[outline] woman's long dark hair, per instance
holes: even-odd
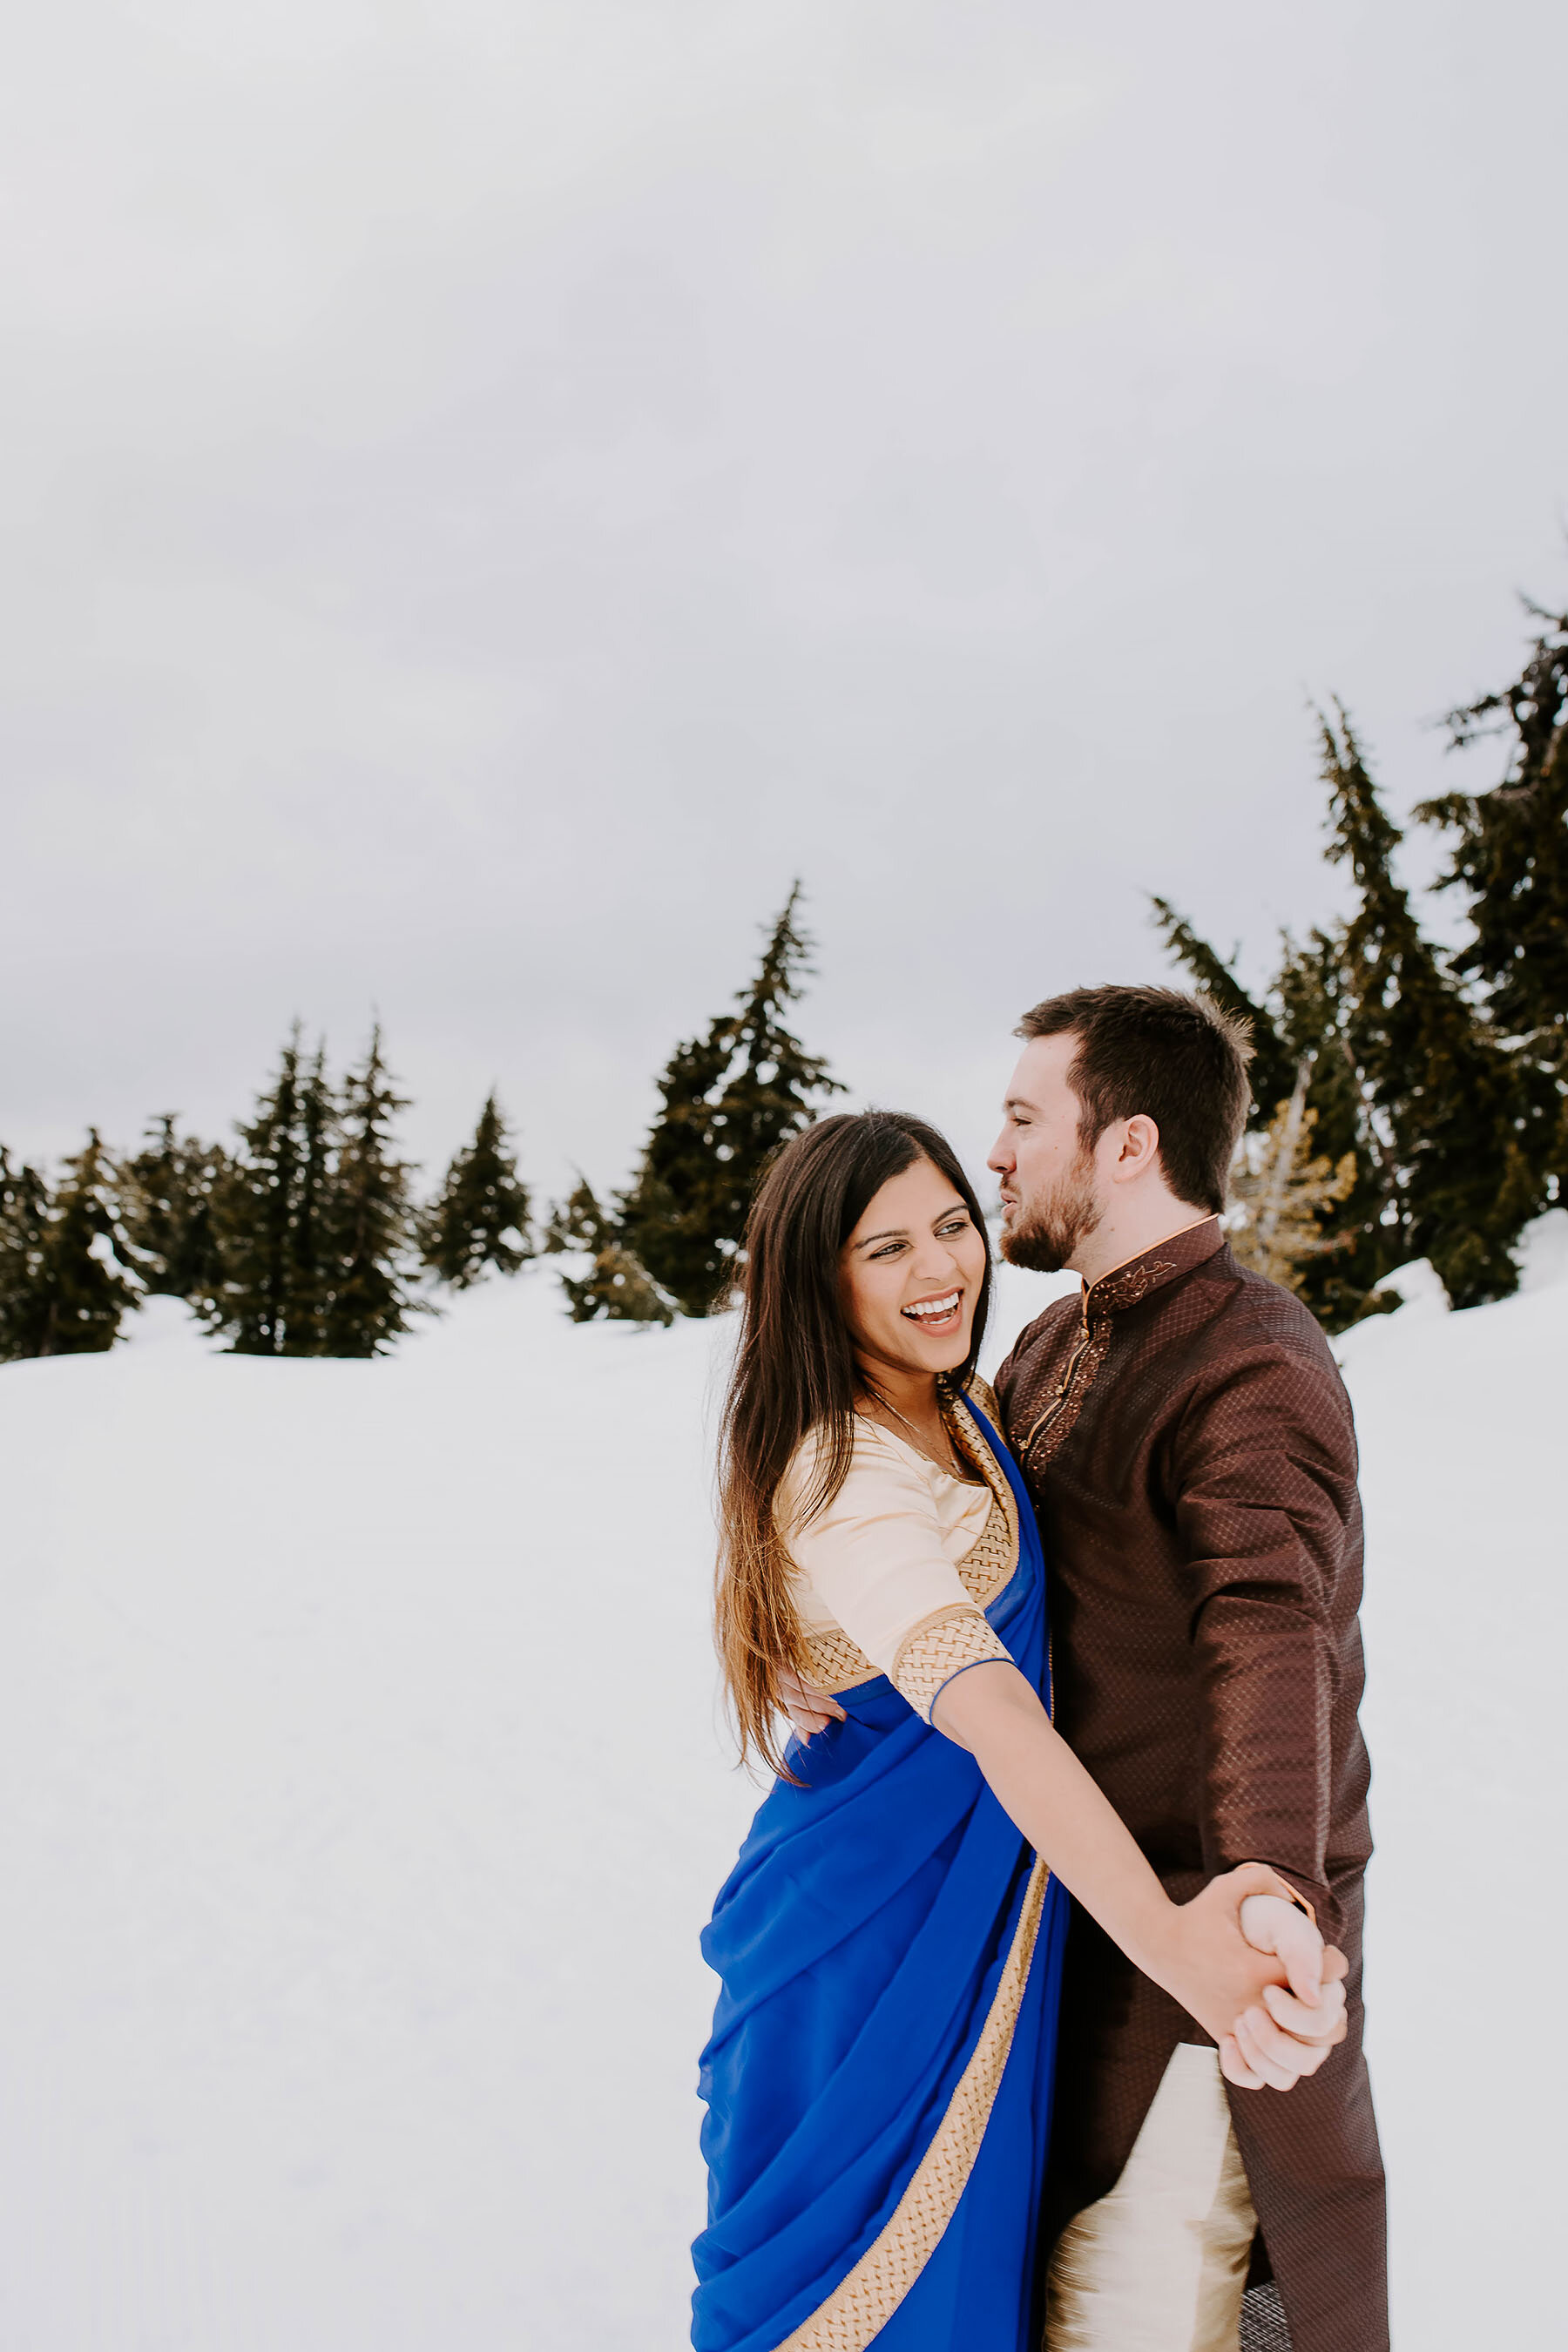
[[[784,1770],[777,1727],[778,1673],[802,1664],[789,1560],[773,1519],[780,1481],[803,1439],[815,1430],[822,1439],[819,1470],[805,1505],[808,1517],[826,1507],[843,1483],[852,1454],[858,1380],[853,1344],[839,1302],[839,1254],[882,1185],[923,1158],[952,1183],[984,1238],[984,1220],[972,1186],[946,1139],[926,1122],[904,1114],[875,1111],[828,1117],[794,1138],[775,1157],[752,1203],[745,1235],[741,1329],[721,1428],[716,1633],[743,1757],[753,1749],[774,1770]],[[974,1369],[989,1305],[990,1263],[988,1249],[967,1360],[945,1379],[960,1388]]]

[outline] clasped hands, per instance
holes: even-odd
[[[1237,2087],[1289,2090],[1298,2080],[1314,2074],[1346,2034],[1345,1988],[1348,1962],[1294,1903],[1266,1889],[1281,1883],[1267,1866],[1248,1863],[1212,1881],[1192,1903],[1179,1906],[1190,1969],[1194,1937],[1212,1948],[1202,1990],[1195,1975],[1190,1999],[1173,1984],[1169,1988],[1215,2037],[1222,2073]],[[780,1677],[779,1702],[799,1738],[807,1740],[844,1715],[837,1702],[786,1671]],[[1240,2004],[1226,2031],[1224,2016],[1201,2014],[1210,2004],[1205,1994],[1215,1979],[1236,1988]],[[1237,1969],[1236,1936],[1239,1932],[1259,1964]]]
[[[1320,1930],[1301,1909],[1284,1896],[1247,1890],[1261,1874],[1257,1864],[1246,1864],[1212,1881],[1196,1902],[1213,1902],[1229,1922],[1234,1919],[1253,1952],[1274,1964],[1226,2032],[1218,2030],[1220,2019],[1202,2019],[1215,2034],[1222,2074],[1237,2087],[1289,2090],[1296,2081],[1315,2073],[1347,2033],[1345,1990],[1348,1964],[1342,1951],[1325,1945]]]

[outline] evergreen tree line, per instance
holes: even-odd
[[[767,934],[757,971],[729,1008],[674,1051],[658,1082],[659,1105],[629,1184],[602,1200],[585,1177],[534,1226],[507,1124],[492,1093],[434,1199],[419,1204],[395,1130],[405,1104],[384,1064],[380,1032],[341,1082],[295,1033],[233,1147],[205,1144],[162,1118],[134,1156],[118,1159],[94,1134],[54,1181],[0,1150],[0,1359],[108,1348],[125,1312],[150,1293],[180,1296],[239,1353],[366,1356],[385,1351],[434,1301],[431,1294],[554,1255],[572,1317],[659,1323],[706,1312],[729,1293],[754,1185],[774,1151],[844,1089],[788,1024],[810,967],[797,883]],[[1234,1172],[1233,1239],[1242,1256],[1296,1290],[1331,1331],[1396,1302],[1385,1277],[1427,1257],[1458,1307],[1499,1297],[1517,1286],[1512,1246],[1526,1222],[1565,1195],[1568,1115],[1568,616],[1530,608],[1539,630],[1519,678],[1447,717],[1456,747],[1495,733],[1505,746],[1501,775],[1489,790],[1443,794],[1415,813],[1447,836],[1449,861],[1437,887],[1462,901],[1468,936],[1454,952],[1433,944],[1394,869],[1402,835],[1384,808],[1351,720],[1339,706],[1319,720],[1331,859],[1349,873],[1352,907],[1344,919],[1283,940],[1275,977],[1256,996],[1169,900],[1152,901],[1164,942],[1194,983],[1252,1026],[1254,1114]]]
[[[180,1297],[237,1353],[360,1358],[384,1352],[418,1315],[432,1311],[431,1286],[465,1289],[490,1267],[513,1274],[534,1254],[529,1193],[520,1179],[507,1126],[492,1092],[434,1199],[417,1204],[394,1127],[405,1104],[388,1071],[377,1027],[361,1061],[334,1082],[321,1045],[307,1054],[297,1027],[231,1149],[181,1133],[174,1114],[157,1119],[138,1153],[116,1157],[95,1132],[54,1181],[0,1150],[0,1360],[100,1350],[113,1344],[123,1315],[153,1294]]]
[[[1295,1287],[1330,1331],[1398,1303],[1385,1278],[1414,1260],[1429,1259],[1457,1307],[1501,1297],[1518,1286],[1512,1247],[1526,1222],[1565,1197],[1568,1164],[1568,616],[1528,606],[1538,631],[1519,677],[1449,715],[1445,723],[1456,749],[1491,734],[1502,740],[1501,773],[1489,790],[1448,793],[1418,806],[1415,820],[1447,835],[1447,863],[1436,887],[1461,902],[1468,936],[1453,952],[1430,941],[1394,866],[1403,835],[1381,802],[1363,746],[1342,708],[1320,716],[1321,770],[1329,802],[1328,857],[1349,873],[1352,904],[1347,918],[1296,940],[1286,934],[1274,978],[1257,996],[1168,900],[1152,902],[1167,946],[1195,983],[1252,1025],[1254,1118],[1236,1173],[1235,1246],[1262,1270]]]
[[[778,1144],[809,1120],[838,1084],[784,1024],[808,965],[796,887],[769,933],[756,976],[700,1038],[678,1047],[659,1082],[660,1107],[632,1184],[602,1203],[584,1177],[536,1230],[508,1127],[493,1092],[433,1201],[417,1204],[395,1123],[407,1105],[388,1072],[377,1028],[361,1063],[334,1082],[321,1045],[307,1053],[297,1025],[232,1148],[183,1134],[174,1114],[157,1119],[138,1153],[118,1158],[95,1133],[54,1182],[0,1150],[0,1360],[102,1349],[113,1344],[123,1316],[152,1294],[179,1297],[237,1353],[347,1357],[384,1354],[434,1303],[434,1288],[465,1289],[490,1271],[511,1276],[542,1251],[562,1258],[561,1279],[571,1316],[669,1324],[678,1313],[703,1314],[729,1285],[756,1178]]]
[[[1167,899],[1152,901],[1166,945],[1194,984],[1251,1025],[1254,1114],[1233,1171],[1232,1237],[1240,1255],[1298,1292],[1331,1332],[1399,1303],[1385,1278],[1417,1259],[1430,1260],[1458,1307],[1506,1296],[1519,1281],[1512,1246],[1528,1221],[1566,1196],[1568,1141],[1568,616],[1528,606],[1538,631],[1519,677],[1447,717],[1454,748],[1491,733],[1503,740],[1501,776],[1487,791],[1442,794],[1414,813],[1447,836],[1449,861],[1437,887],[1462,900],[1468,937],[1453,953],[1429,940],[1394,866],[1403,835],[1383,805],[1362,746],[1343,709],[1319,716],[1321,771],[1328,799],[1328,859],[1349,873],[1352,911],[1300,941],[1286,935],[1274,980],[1256,996]],[[661,1104],[631,1185],[605,1207],[584,1180],[549,1224],[545,1248],[581,1254],[565,1285],[572,1314],[667,1321],[678,1311],[700,1315],[726,1293],[753,1186],[773,1151],[840,1087],[784,1023],[808,963],[796,887],[773,930],[756,977],[731,1011],[674,1053],[660,1081]]]

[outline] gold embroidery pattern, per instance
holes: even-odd
[[[1016,1506],[1012,1488],[987,1443],[965,1411],[954,1411],[950,1416],[950,1427],[961,1451],[981,1473],[993,1494],[992,1510],[973,1546],[958,1563],[958,1572],[969,1595],[982,1608],[988,1606],[1012,1577],[1018,1564],[1019,1548]]]
[[[980,1610],[970,1604],[955,1604],[930,1614],[904,1637],[894,1658],[890,1679],[912,1707],[929,1723],[933,1702],[945,1683],[962,1668],[995,1659],[1010,1660],[1010,1654]]]
[[[1092,1308],[1097,1312],[1102,1307],[1120,1309],[1137,1303],[1151,1291],[1180,1269],[1171,1261],[1144,1258],[1124,1272],[1107,1276],[1090,1293]]]
[[[1036,1473],[1053,1456],[1073,1427],[1109,1349],[1112,1328],[1110,1314],[1105,1313],[1089,1325],[1068,1359],[1060,1381],[1050,1402],[1034,1423],[1022,1443],[1014,1444],[1017,1459],[1027,1473]]]
[[[814,1688],[833,1696],[876,1678],[880,1670],[840,1628],[827,1627],[817,1629],[801,1629],[801,1643],[804,1677]]]
[[[990,2010],[968,2064],[928,2148],[884,2230],[827,2300],[778,2347],[778,2352],[865,2352],[912,2287],[952,2220],[975,2161],[1010,2051],[1038,1934],[1050,1873],[1037,1859],[1028,1880],[1015,1936]]]

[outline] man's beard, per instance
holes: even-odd
[[[1094,1196],[1091,1160],[1084,1153],[1047,1192],[1026,1203],[1020,1200],[1002,1227],[1000,1254],[1006,1262],[1035,1272],[1054,1273],[1061,1271],[1100,1224],[1101,1213]]]

